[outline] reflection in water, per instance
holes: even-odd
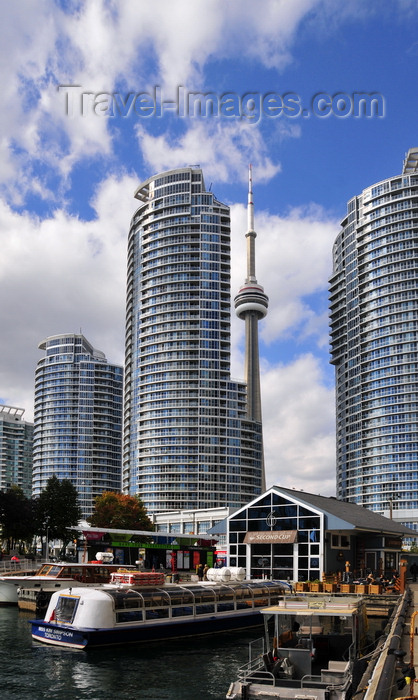
[[[186,700],[224,700],[229,684],[235,677],[238,666],[246,661],[248,656],[248,643],[259,634],[257,630],[184,640],[172,640],[166,643],[143,644],[82,651],[48,646],[32,642],[28,621],[32,614],[19,612],[16,608],[0,608],[0,684],[2,700],[37,700],[43,698],[50,700]]]

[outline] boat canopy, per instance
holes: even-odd
[[[272,599],[272,594],[276,594],[277,600],[285,591],[272,582],[262,581],[260,582],[242,582],[237,585],[219,584],[214,587],[205,585],[186,586],[176,585],[168,587],[146,588],[141,589],[137,588],[125,590],[105,588],[106,593],[114,599],[115,609],[145,607],[143,608],[166,607],[171,607],[184,605],[224,603],[234,602],[252,605],[253,601],[256,607],[261,607],[264,600]]]

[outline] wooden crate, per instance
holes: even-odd
[[[310,582],[309,584],[309,588],[310,592],[323,592],[323,583],[321,582]]]
[[[309,591],[309,587],[307,582],[296,582],[295,585],[295,590],[301,592],[305,592]]]

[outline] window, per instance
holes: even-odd
[[[68,623],[72,623],[78,606],[79,598],[71,596],[59,596],[58,603],[55,609],[55,617],[56,621],[61,622]]]
[[[345,549],[349,549],[350,547],[350,540],[349,536],[345,535],[340,535],[334,534],[332,535],[331,546],[332,548]]]

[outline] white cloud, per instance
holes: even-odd
[[[269,297],[269,310],[266,319],[260,326],[261,337],[265,343],[270,344],[277,340],[291,337],[296,341],[310,336],[316,339],[317,344],[322,347],[326,344],[328,335],[328,322],[327,307],[318,311],[312,307],[309,297],[319,292],[326,293],[328,280],[332,270],[331,247],[339,230],[338,222],[330,218],[326,211],[319,207],[311,205],[303,209],[293,209],[284,216],[272,215],[265,211],[257,211],[257,192],[255,186],[256,272],[257,279]],[[244,235],[247,228],[247,214],[245,205],[232,205],[231,210],[232,234],[232,256],[233,262],[231,287],[233,296],[245,280],[246,267],[246,240]],[[233,320],[237,340],[244,334],[242,322]]]
[[[58,85],[80,85],[83,91],[112,93],[116,87],[141,92],[157,84],[172,92],[180,85],[204,91],[208,79],[206,71],[211,62],[231,58],[256,62],[269,68],[281,69],[291,60],[290,49],[296,29],[312,8],[318,6],[316,0],[296,0],[290,5],[284,0],[264,0],[262,6],[249,0],[214,0],[210,3],[200,0],[186,0],[133,3],[103,2],[81,3],[71,12],[62,10],[58,4],[22,0],[0,6],[0,65],[8,79],[3,82],[0,127],[3,136],[0,142],[0,180],[12,201],[22,202],[27,191],[35,190],[44,197],[53,198],[52,189],[36,169],[38,164],[46,165],[65,180],[75,164],[91,156],[112,154],[115,132],[111,118],[78,115],[71,119],[65,114],[65,98],[57,90]],[[271,177],[278,168],[264,155],[262,167],[264,177]],[[192,129],[192,135],[179,151],[195,150],[193,141],[197,131]],[[246,138],[253,142],[255,137],[244,131],[239,140],[244,147]],[[237,161],[237,155],[232,148],[233,159]],[[220,89],[216,84],[208,89]],[[204,161],[211,161],[207,153]]]
[[[125,175],[118,178],[112,177],[103,182],[97,192],[92,205],[96,212],[96,218],[90,222],[81,221],[58,209],[52,218],[43,220],[13,212],[4,203],[0,203],[0,229],[8,233],[2,237],[2,255],[0,259],[0,283],[4,302],[0,308],[0,324],[3,330],[0,339],[0,383],[2,400],[6,403],[24,407],[28,421],[32,414],[35,365],[42,355],[37,349],[38,343],[51,334],[82,332],[93,345],[104,352],[110,361],[123,364],[124,354],[125,291],[126,279],[126,244],[130,218],[135,208],[134,191],[138,183],[136,178]]]
[[[281,364],[267,369],[262,375],[263,423],[267,488],[273,484],[329,495],[335,495],[335,483],[336,479],[334,391],[326,387],[318,358],[309,354],[297,358],[288,365]]]
[[[153,136],[141,126],[137,126],[137,133],[143,157],[149,164],[151,169],[155,172],[196,163],[201,166],[208,182],[212,179],[216,182],[243,181],[247,179],[248,163],[253,162],[254,174],[258,182],[269,180],[280,170],[280,165],[272,161],[268,154],[268,149],[257,126],[240,122],[224,123],[212,118],[205,122],[196,122],[181,136],[172,140],[167,135]]]
[[[269,346],[269,355],[281,358],[277,363],[261,357],[261,385],[267,487],[274,483],[329,495],[335,495],[335,423],[334,390],[329,388],[328,361],[328,310],[316,310],[311,303],[316,293],[322,293],[326,299],[327,282],[330,272],[332,243],[340,227],[321,208],[314,206],[292,211],[281,217],[257,210],[257,188],[255,189],[256,267],[257,278],[269,296],[270,304],[267,316],[260,325],[260,335]],[[232,231],[232,297],[236,294],[244,281],[246,268],[246,240],[244,234],[247,229],[246,208],[236,204],[231,207]],[[245,324],[233,315],[232,320],[232,377],[243,377],[243,342]],[[317,347],[317,354],[310,353],[290,358],[279,357],[282,346],[279,342],[291,338],[294,343],[310,338],[311,347]]]

